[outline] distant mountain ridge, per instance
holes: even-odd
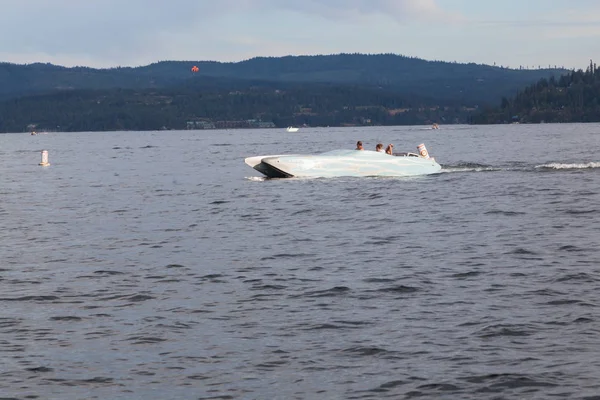
[[[200,90],[204,87],[215,87],[241,89],[258,84],[325,83],[380,88],[401,94],[409,94],[434,99],[440,103],[460,103],[464,105],[498,104],[502,97],[514,95],[518,90],[543,78],[558,76],[568,71],[558,68],[530,70],[524,69],[511,69],[486,65],[431,61],[392,54],[337,54],[329,55],[270,57],[258,57],[239,62],[193,61],[164,61],[140,67],[122,67],[106,69],[98,69],[86,67],[67,67],[38,63],[23,65],[0,62],[0,99],[6,99],[68,90],[91,89],[134,89],[171,88],[179,86],[194,86]],[[192,66],[198,66],[198,72],[192,72]]]

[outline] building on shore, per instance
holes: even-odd
[[[186,128],[187,130],[208,129],[216,129],[216,127],[214,123],[210,121],[206,120],[191,120],[186,122]]]
[[[194,119],[186,122],[186,129],[189,130],[221,129],[230,129],[253,128],[258,128],[262,129],[267,128],[276,128],[275,124],[271,121],[262,121],[258,119],[240,120],[213,121],[205,119]]]

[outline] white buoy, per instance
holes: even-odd
[[[49,166],[50,164],[48,160],[48,152],[47,150],[43,150],[41,153],[41,162],[38,164],[41,166]]]

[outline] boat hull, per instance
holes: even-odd
[[[401,176],[414,176],[438,173],[442,168],[434,159],[422,157],[412,153],[396,156],[370,151],[336,150],[318,155],[286,155],[250,157],[245,160],[246,164],[270,178],[299,177],[330,177]]]

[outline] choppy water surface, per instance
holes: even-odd
[[[579,125],[443,126],[437,131],[414,127],[303,129],[296,133],[274,130],[23,134],[0,134],[0,397],[22,399],[321,399],[439,398],[456,399],[550,398],[593,399],[600,395],[600,124]],[[262,154],[309,153],[353,146],[359,138],[370,149],[379,141],[411,152],[423,141],[445,170],[438,175],[408,179],[363,178],[266,180],[243,163],[243,157]],[[41,149],[49,150],[51,167],[38,167]]]

